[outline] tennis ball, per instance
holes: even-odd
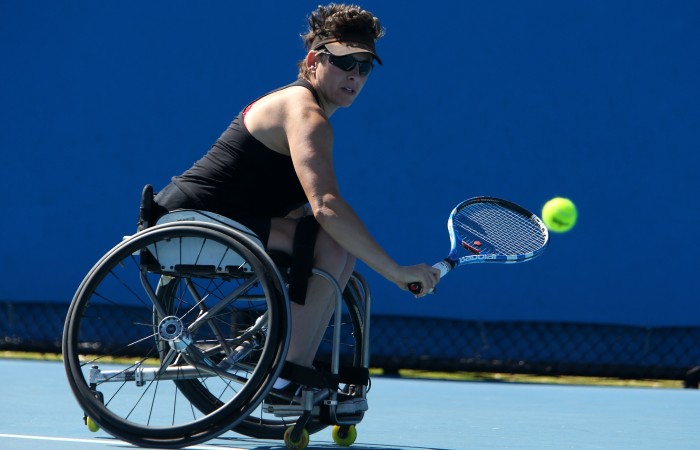
[[[575,224],[577,220],[577,209],[573,202],[567,198],[557,197],[548,201],[544,206],[542,212],[542,218],[548,229],[555,232],[562,233],[569,231]]]

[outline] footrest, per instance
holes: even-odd
[[[330,400],[326,400],[323,405],[315,405],[311,411],[311,417],[315,419],[322,417],[322,412],[324,408],[330,408],[335,406],[335,412],[337,416],[351,416],[368,411],[368,404],[366,399],[358,397],[340,402],[334,405]],[[300,416],[305,412],[302,404],[278,405],[263,403],[263,411],[273,414],[278,417],[283,417]]]
[[[336,415],[340,416],[349,415],[354,415],[368,410],[368,404],[366,398],[358,397],[338,403],[336,407]]]
[[[319,418],[324,422],[335,416],[344,415],[354,415],[367,411],[368,407],[367,401],[364,396],[349,396],[330,389],[317,389],[305,388],[302,392],[301,396],[295,396],[288,402],[280,403],[276,398],[274,402],[266,400],[262,407],[264,411],[273,414],[278,417],[299,416],[303,414],[310,413],[312,418]]]

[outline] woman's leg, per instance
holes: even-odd
[[[315,356],[330,319],[334,311],[335,301],[335,291],[325,279],[317,276],[312,276],[309,281],[305,305],[291,304],[292,327],[287,360],[300,365],[311,367]],[[314,267],[326,271],[337,280],[342,290],[347,283],[354,269],[355,258],[336,243],[324,230],[320,229],[317,236],[314,257]],[[294,234],[296,227],[297,221],[289,219],[272,219],[270,235],[268,241],[268,249],[282,251],[292,255]]]
[[[306,357],[310,359],[308,365],[311,365],[313,361],[324,336],[328,325],[335,311],[335,290],[331,289],[330,285],[326,280],[319,276],[315,276],[311,278],[310,282],[318,283],[328,288],[325,316],[321,320],[314,336],[310,341],[309,348],[313,350]],[[354,270],[355,264],[355,258],[346,252],[345,265],[339,275],[336,279],[342,292],[345,288]],[[308,302],[309,295],[306,296]]]

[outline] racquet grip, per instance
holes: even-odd
[[[415,295],[421,294],[422,290],[422,283],[420,282],[413,282],[408,284],[408,290]]]
[[[448,261],[447,260],[443,260],[433,265],[433,267],[438,269],[439,271],[440,269],[440,278],[444,277],[445,275],[451,271],[454,266]]]
[[[453,266],[448,260],[443,260],[431,266],[440,271],[440,278],[444,277],[448,273],[452,270]],[[421,294],[423,288],[422,283],[418,282],[413,282],[408,284],[408,290],[415,295]],[[432,288],[430,292],[431,294],[434,290]]]

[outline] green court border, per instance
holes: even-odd
[[[476,372],[436,372],[420,370],[400,369],[397,374],[385,375],[382,369],[370,369],[370,375],[375,376],[382,376],[412,379],[423,379],[453,381],[484,382],[524,383],[604,386],[627,387],[668,388],[676,389],[683,388],[683,382],[679,380],[627,379],[575,376],[548,376],[521,374]],[[62,361],[62,354],[13,351],[0,351],[0,359],[12,359],[46,361]]]

